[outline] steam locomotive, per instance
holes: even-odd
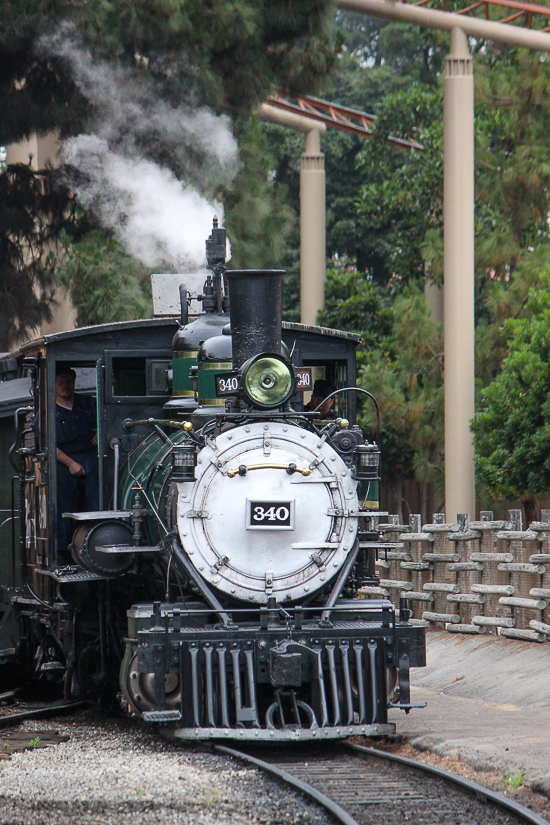
[[[380,453],[356,425],[355,349],[360,337],[332,329],[281,322],[283,271],[230,271],[225,266],[225,231],[215,224],[206,245],[209,270],[203,289],[201,314],[189,317],[186,285],[181,284],[181,316],[108,324],[44,336],[0,357],[0,510],[0,677],[32,680],[63,692],[66,699],[118,697],[122,710],[180,739],[297,740],[389,734],[388,706],[410,710],[409,668],[425,664],[424,628],[411,624],[405,599],[397,611],[387,599],[359,599],[361,586],[376,583],[375,559],[386,548],[377,530]],[[90,509],[85,489],[77,487],[70,511],[61,513],[55,381],[61,364],[74,371],[77,391],[97,404],[98,510]],[[324,420],[304,402],[319,377],[338,386],[335,417]],[[61,522],[71,541],[63,547]]]

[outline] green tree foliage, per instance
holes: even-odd
[[[525,317],[506,320],[505,326],[510,337],[509,349],[500,373],[481,394],[480,410],[472,421],[478,479],[487,485],[489,492],[497,499],[521,498],[527,505],[528,517],[532,517],[532,500],[535,495],[550,492],[550,266],[541,275],[538,289],[531,289],[525,309]]]
[[[236,123],[239,146],[240,169],[235,179],[222,195],[226,213],[225,223],[232,245],[232,257],[231,266],[235,268],[279,268],[286,252],[286,239],[292,214],[290,206],[285,203],[285,185],[278,182],[273,172],[274,160],[268,147],[266,135],[259,121],[255,117],[241,120]]]
[[[443,373],[442,328],[431,320],[423,294],[415,284],[409,284],[394,301],[392,309],[393,323],[390,336],[385,339],[382,346],[365,352],[359,376],[360,385],[374,393],[380,403],[382,426],[381,446],[384,456],[384,476],[391,483],[399,479],[414,478],[425,483],[434,482],[441,489],[443,482]],[[364,406],[362,422],[374,436],[374,419],[370,407]]]
[[[550,65],[538,56],[521,50],[514,50],[497,61],[480,61],[476,68],[476,99],[479,103],[476,110],[476,279],[478,330],[478,376],[485,383],[497,374],[507,351],[508,330],[504,322],[507,318],[524,316],[530,289],[539,285],[539,275],[547,269],[550,258],[550,241],[547,217],[550,210],[550,158],[547,145],[550,111],[548,96],[550,85]]]
[[[425,276],[422,248],[429,230],[440,229],[442,217],[442,101],[440,92],[430,86],[418,85],[408,91],[389,94],[379,108],[376,126],[376,140],[366,145],[357,159],[364,183],[357,201],[357,209],[363,223],[368,225],[372,259],[379,264],[373,271],[373,276],[386,283],[392,278],[394,287],[413,279],[421,279]],[[422,144],[422,149],[405,150],[396,148],[387,140],[391,136],[414,140]]]
[[[151,316],[152,306],[150,295],[150,271],[140,265],[109,235],[98,230],[92,230],[81,237],[78,241],[72,242],[65,232],[61,236],[64,250],[59,268],[59,282],[68,291],[77,310],[77,326],[84,326]]]
[[[276,0],[261,4],[248,0],[150,0],[146,3],[94,0],[88,3],[75,3],[68,0],[16,0],[2,4],[0,15],[0,119],[3,143],[14,141],[35,131],[42,132],[57,128],[63,133],[72,133],[81,120],[86,103],[80,98],[64,63],[36,48],[37,40],[45,33],[52,33],[62,24],[69,22],[75,25],[85,46],[92,48],[95,56],[108,57],[135,70],[136,82],[155,80],[162,95],[173,102],[205,103],[224,109],[246,111],[266,97],[273,85],[282,85],[294,92],[311,91],[332,66],[334,53],[328,30],[332,5],[329,0]]]
[[[186,105],[192,108],[206,105],[216,112],[244,116],[267,96],[274,85],[282,85],[294,92],[315,91],[334,63],[334,48],[330,35],[332,0],[282,0],[261,4],[248,0],[149,0],[145,4],[118,0],[77,3],[67,0],[15,0],[0,7],[0,147],[37,133],[42,134],[56,130],[63,139],[83,132],[100,113],[100,104],[92,106],[74,79],[69,60],[42,40],[43,36],[62,38],[65,34],[78,39],[84,49],[124,74],[125,82],[132,85],[137,99],[163,100],[168,108]],[[241,177],[231,194],[237,259],[249,260],[253,253],[251,237],[254,231],[274,239],[257,245],[266,260],[278,257],[281,244],[277,239],[286,220],[285,208],[268,180],[259,180],[264,171],[260,157],[253,158],[252,137],[243,136],[242,151],[255,168]],[[53,296],[53,255],[49,257],[49,282],[42,271],[28,267],[26,255],[19,260],[20,285],[0,280],[0,293],[10,294],[10,313],[20,320],[10,325],[4,346],[10,346],[50,312],[46,306]],[[138,147],[145,155],[181,174],[181,159],[173,145],[169,152],[161,134]],[[53,251],[64,216],[59,213],[48,229],[34,234],[33,262]],[[99,236],[95,235],[81,246],[77,243],[80,266],[92,275],[96,253],[94,246]],[[25,203],[49,173],[41,173],[33,183],[29,169],[20,196]],[[6,221],[0,225],[0,246],[8,246],[19,230]],[[128,262],[125,268],[127,276],[134,279],[134,291],[140,287],[140,267],[133,274]],[[39,306],[31,313],[24,296],[37,293]],[[209,193],[218,192],[222,181],[208,181]],[[79,309],[79,317],[88,312],[84,303]],[[194,165],[187,164],[188,181]],[[73,289],[75,300],[82,293]]]
[[[512,273],[529,248],[543,242],[548,243],[548,215],[550,208],[550,159],[547,146],[547,138],[550,127],[550,65],[538,56],[522,50],[516,50],[496,65],[489,65],[482,60],[476,61],[477,133],[476,149],[477,161],[476,259],[479,269],[492,270],[498,278]]]
[[[364,353],[385,345],[392,331],[393,313],[388,295],[377,285],[345,260],[333,260],[333,265],[327,271],[325,308],[318,315],[319,323],[328,327],[358,332],[363,338],[364,342],[360,347],[358,353],[359,360],[364,359]]]

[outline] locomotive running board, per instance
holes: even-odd
[[[334,739],[340,739],[357,735],[378,737],[395,734],[396,726],[393,722],[384,724],[354,725],[309,729],[310,728],[289,730],[251,728],[247,729],[219,728],[167,728],[161,731],[169,739],[198,740],[231,739],[241,741],[308,741]]]
[[[133,514],[133,510],[104,510],[100,511],[64,512],[62,514],[62,518],[70,518],[77,521],[90,521],[108,519],[123,519],[130,518]]]

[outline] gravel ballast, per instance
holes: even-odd
[[[82,713],[79,719],[27,722],[20,726],[20,731],[49,730],[70,735],[70,740],[56,746],[25,751],[0,762],[0,825],[128,825],[179,824],[208,825],[212,823],[278,825],[328,825],[333,821],[321,808],[256,769],[245,767],[232,760],[197,747],[168,743],[153,732],[122,720],[98,720]]]

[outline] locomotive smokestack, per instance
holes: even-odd
[[[282,297],[283,278],[285,274],[285,270],[230,270],[225,273],[229,283],[230,309],[233,360],[233,368],[238,369],[250,358],[262,352],[281,353]]]

